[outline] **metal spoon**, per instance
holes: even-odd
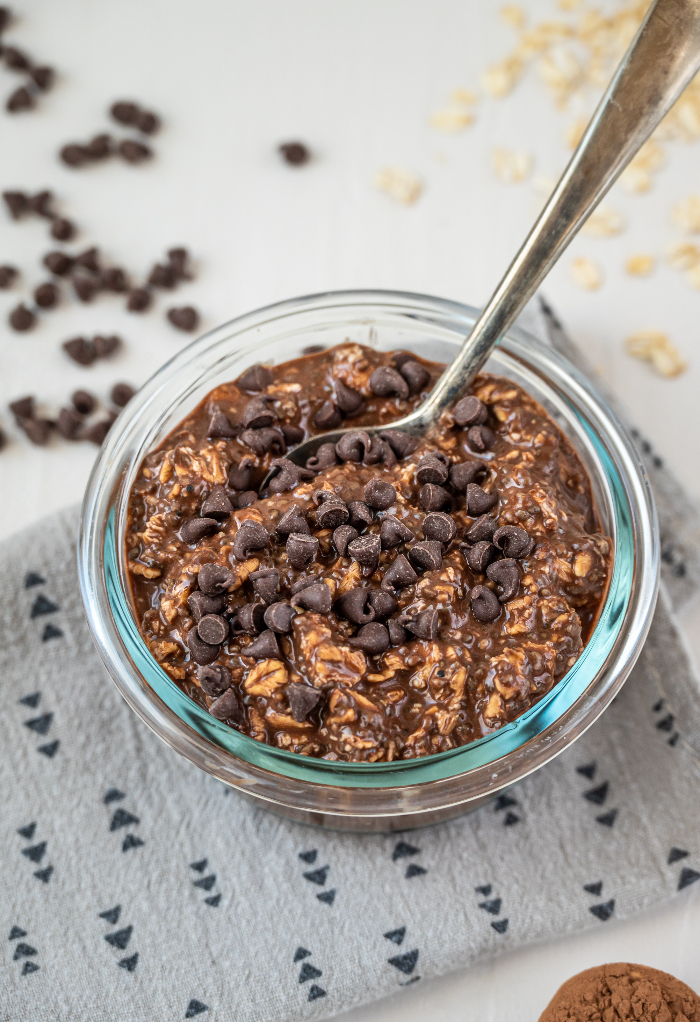
[[[467,388],[489,356],[491,350],[509,328],[588,217],[700,68],[700,0],[655,0],[626,53],[568,165],[533,228],[455,358],[435,386],[428,398],[407,416],[383,426],[361,426],[371,436],[388,428],[426,437],[437,428],[442,415]],[[341,429],[312,437],[289,452],[287,458],[302,467],[322,443],[336,443],[349,429]]]

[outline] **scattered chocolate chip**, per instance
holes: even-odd
[[[270,537],[263,525],[247,518],[241,525],[235,536],[233,544],[233,553],[237,560],[242,561],[247,559],[251,551],[263,549],[269,544]]]
[[[307,147],[303,143],[297,142],[288,142],[278,145],[278,151],[286,162],[293,166],[300,166],[306,164],[310,159],[311,154]]]
[[[59,291],[55,284],[50,282],[46,282],[35,289],[33,297],[36,305],[43,309],[51,309],[58,303],[59,295]]]
[[[387,549],[393,548],[403,542],[409,542],[415,539],[413,532],[402,522],[393,516],[386,516],[382,521],[380,527],[380,537],[382,548]]]
[[[94,344],[88,339],[81,337],[77,337],[67,341],[62,344],[62,348],[71,359],[81,365],[86,366],[93,364],[97,356]]]
[[[393,450],[388,442],[375,435],[371,440],[370,448],[365,454],[363,463],[368,466],[381,463],[389,468],[393,468],[398,462]]]
[[[320,344],[314,344],[305,346],[302,350],[302,355],[308,355],[317,353],[325,350],[325,346]]]
[[[436,540],[443,544],[448,544],[455,536],[457,531],[457,527],[453,518],[449,515],[443,512],[433,512],[426,515],[422,525],[424,537],[428,540]]]
[[[383,588],[393,587],[396,588],[403,588],[416,582],[419,578],[408,560],[403,554],[399,553],[385,573],[381,584]]]
[[[211,663],[218,658],[221,648],[217,645],[212,645],[205,642],[201,639],[196,626],[189,630],[187,638],[187,644],[193,661],[199,665],[206,665]]]
[[[212,415],[207,432],[207,437],[211,439],[224,438],[232,438],[238,435],[239,430],[233,426],[227,416],[221,411],[215,411]],[[234,467],[233,465],[230,471],[233,471]],[[234,487],[243,489],[243,486],[239,487]],[[248,485],[250,484],[250,480],[248,480]]]
[[[71,395],[71,400],[76,410],[82,415],[88,415],[94,410],[96,402],[93,396],[88,392],[84,390],[77,390]]]
[[[369,534],[359,537],[348,544],[348,555],[364,567],[368,569],[368,573],[373,573],[377,568],[381,551],[381,543],[379,535],[375,534]]]
[[[389,632],[386,626],[378,622],[372,622],[361,627],[355,637],[348,640],[349,645],[356,647],[370,655],[380,655],[388,649],[390,644],[390,639]]]
[[[297,533],[305,535],[310,535],[310,528],[301,510],[298,505],[292,505],[282,516],[277,524],[275,531],[281,536],[288,536],[292,533]]]
[[[91,301],[99,289],[99,282],[83,273],[72,277],[72,285],[76,295],[80,301],[87,303]]]
[[[234,584],[236,577],[231,569],[224,565],[220,565],[213,562],[209,562],[201,566],[197,577],[200,590],[208,595],[215,596],[221,595]]]
[[[263,397],[256,397],[249,402],[243,411],[242,422],[245,428],[258,429],[270,426],[277,421],[277,417],[273,409],[270,408],[267,400]]]
[[[368,600],[370,608],[374,611],[376,619],[386,618],[395,611],[398,605],[393,596],[388,591],[373,589],[368,592]]]
[[[370,590],[362,588],[354,588],[347,591],[335,601],[334,608],[336,612],[354,624],[361,625],[374,621],[376,614],[375,608],[367,605]]]
[[[250,491],[246,491],[235,495],[235,501],[236,507],[240,509],[248,507],[257,502],[259,496],[257,491],[252,490]]]
[[[470,543],[476,543],[482,541],[491,540],[497,527],[496,520],[485,514],[479,517],[470,527],[465,534],[466,540]]]
[[[113,419],[105,419],[94,423],[84,430],[81,435],[80,439],[88,440],[100,447],[103,443],[113,423]]]
[[[11,412],[14,416],[16,420],[28,418],[34,418],[35,414],[35,398],[32,396],[27,396],[10,403],[8,407]]]
[[[303,479],[306,480],[313,477],[314,473],[295,464],[286,458],[272,460],[270,467],[272,470],[276,470],[278,474],[271,479],[268,485],[270,492],[275,493],[282,493],[293,489],[297,487]]]
[[[468,395],[461,399],[455,406],[453,410],[454,421],[459,427],[481,425],[485,424],[488,419],[488,410],[485,404],[478,398],[474,395]]]
[[[187,598],[188,607],[197,623],[206,615],[215,614],[220,614],[224,608],[224,596],[209,596],[199,590],[195,590]]]
[[[188,544],[197,544],[201,539],[214,533],[218,530],[219,524],[215,519],[206,517],[194,517],[185,521],[181,527],[179,534],[181,539]]]
[[[272,603],[265,611],[264,616],[264,622],[273,632],[281,634],[289,633],[292,628],[292,621],[296,613],[295,609],[286,601]]]
[[[482,540],[471,546],[465,545],[463,549],[468,565],[473,572],[480,573],[484,573],[486,569],[497,553],[497,549],[492,543],[487,540]]]
[[[329,587],[322,582],[306,587],[292,597],[291,604],[294,606],[300,606],[311,611],[326,615],[330,613],[332,602],[331,592]]]
[[[25,193],[19,191],[7,190],[2,193],[3,199],[12,218],[16,220],[20,218],[30,211],[29,198]]]
[[[31,65],[29,58],[20,50],[11,46],[5,46],[2,51],[7,67],[15,71],[25,71],[29,69]]]
[[[340,379],[335,381],[335,401],[337,406],[344,415],[350,416],[358,414],[362,409],[364,405],[364,400],[361,394],[357,391],[345,385]]]
[[[280,427],[284,436],[288,447],[292,447],[304,440],[305,434],[302,428],[293,424],[282,423]]]
[[[275,658],[279,658],[280,652],[276,636],[274,631],[268,628],[262,632],[255,640],[241,651],[243,656],[251,657],[257,660],[261,660]]]
[[[47,253],[42,262],[50,272],[57,276],[67,276],[71,271],[74,264],[74,259],[67,254],[57,250]]]
[[[467,499],[467,510],[469,515],[475,517],[480,516],[484,514],[498,503],[498,496],[497,492],[486,493],[477,483],[469,483],[466,491]]]
[[[530,538],[527,532],[519,527],[511,525],[507,525],[501,527],[496,530],[493,536],[493,542],[504,554],[506,558],[520,558],[528,554],[532,546]]]
[[[496,442],[496,434],[488,426],[482,425],[476,425],[469,428],[467,435],[467,439],[469,444],[473,449],[481,452],[490,449]]]
[[[324,402],[314,415],[312,420],[314,427],[322,431],[327,431],[337,428],[342,424],[343,418],[342,414],[338,407],[331,401],[329,400]]]
[[[255,635],[264,630],[264,614],[266,605],[261,602],[252,602],[245,605],[238,610],[231,626],[232,630],[236,635],[242,632]]]
[[[399,371],[408,384],[410,395],[419,393],[430,381],[430,374],[427,369],[414,360],[407,360],[399,367]]]
[[[160,120],[153,112],[140,110],[135,122],[135,126],[142,132],[150,135],[155,133],[160,127]]]
[[[234,509],[223,486],[219,484],[215,484],[202,505],[201,514],[203,517],[207,517],[222,521],[230,515]]]
[[[293,596],[310,586],[321,583],[323,580],[318,574],[312,574],[301,578],[294,582],[290,589],[290,594]]]
[[[357,530],[349,524],[345,524],[336,528],[333,533],[333,542],[337,552],[340,557],[346,557],[349,543],[356,539],[359,534]]]
[[[263,568],[251,573],[249,577],[256,598],[267,604],[275,602],[279,589],[280,578],[279,571],[273,568]]]
[[[138,106],[134,103],[129,101],[116,101],[110,108],[110,114],[114,120],[121,124],[129,126],[135,125],[139,116],[140,110]]]
[[[69,241],[74,235],[76,230],[74,224],[69,220],[65,218],[57,218],[53,220],[50,233],[53,238],[59,241]]]
[[[409,387],[407,382],[397,370],[387,366],[380,366],[375,369],[369,379],[369,387],[373,394],[382,397],[396,396],[403,401],[409,398]]]
[[[450,470],[449,477],[450,482],[453,487],[460,492],[466,492],[467,486],[472,483],[481,475],[485,475],[488,471],[486,466],[481,462],[474,460],[459,463],[452,466]]]
[[[199,324],[199,315],[196,309],[191,306],[184,306],[182,307],[175,307],[168,310],[167,315],[168,320],[173,326],[182,331],[189,332],[195,330]]]
[[[419,439],[407,433],[397,430],[383,430],[379,435],[381,439],[386,440],[397,457],[397,458],[402,459],[415,451],[419,444]]]
[[[209,706],[209,714],[218,719],[224,721],[232,720],[239,724],[243,722],[244,718],[244,712],[239,699],[233,688],[231,687]]]
[[[287,687],[287,695],[290,709],[293,719],[300,723],[306,720],[311,712],[317,707],[322,698],[322,693],[311,686],[296,682],[292,682]]]
[[[329,499],[324,500],[315,512],[314,517],[317,526],[322,529],[334,529],[348,521],[349,515],[349,510],[342,500],[328,491],[320,491],[329,493]]]
[[[40,66],[32,67],[29,72],[30,76],[37,87],[41,91],[47,91],[53,86],[55,78],[55,70],[49,66],[44,65]]]
[[[173,269],[178,280],[187,280],[192,279],[192,274],[190,273],[188,265],[189,261],[189,253],[187,249],[183,247],[175,247],[168,250],[167,254],[169,262]]]
[[[319,471],[337,464],[336,445],[331,443],[320,444],[315,456],[308,458],[306,464],[307,469],[314,471]]]
[[[106,290],[116,293],[125,293],[128,289],[128,279],[123,269],[116,267],[109,267],[101,270],[99,281],[100,286]]]
[[[53,219],[54,215],[53,208],[54,197],[51,191],[47,190],[43,190],[30,196],[28,201],[31,211],[38,215],[48,219]]]
[[[421,487],[419,494],[419,502],[423,510],[428,511],[439,511],[446,507],[451,507],[452,500],[448,492],[442,487],[436,484],[428,483]]]
[[[442,484],[446,482],[448,478],[449,469],[443,460],[435,456],[435,452],[431,452],[422,457],[419,461],[416,472],[416,480],[421,486],[427,483]]]
[[[365,501],[369,507],[378,510],[385,510],[392,506],[396,499],[396,491],[393,485],[383,479],[377,478],[369,479],[369,481],[364,488],[364,495]]]
[[[99,250],[93,246],[80,253],[75,259],[75,264],[80,267],[85,269],[92,273],[96,274],[100,273]]]
[[[128,162],[134,164],[138,164],[150,158],[153,154],[151,149],[142,143],[130,139],[126,139],[121,142],[118,147],[119,154]]]
[[[41,446],[45,445],[49,439],[51,429],[51,425],[48,420],[35,418],[23,418],[18,420],[18,425],[22,429],[33,444]]]
[[[214,666],[207,665],[200,667],[197,673],[198,682],[205,694],[213,698],[220,696],[230,688],[232,681],[231,673],[225,666],[221,665]]]
[[[100,133],[92,138],[85,148],[87,156],[92,160],[100,160],[108,158],[113,153],[113,139],[108,133]]]
[[[72,168],[77,168],[82,166],[89,162],[92,157],[88,149],[84,146],[77,143],[70,143],[63,146],[59,152],[59,157],[63,163]]]
[[[23,303],[21,303],[9,313],[8,321],[13,330],[20,332],[25,332],[33,328],[36,322],[37,316]]]
[[[391,619],[387,621],[387,628],[392,646],[397,646],[403,645],[407,640],[408,636],[406,631],[398,619]]]
[[[437,608],[430,608],[410,618],[402,618],[402,622],[405,628],[411,632],[416,638],[433,641],[437,635],[439,623],[439,616]]]
[[[415,566],[422,570],[438,570],[442,564],[442,544],[436,540],[427,540],[416,544],[409,550],[408,554],[411,561]]]
[[[10,24],[12,19],[12,15],[10,10],[8,7],[2,6],[0,9],[0,35],[4,32]]]
[[[297,570],[302,570],[315,558],[319,545],[318,538],[301,533],[289,533],[286,544],[286,555],[293,568]]]
[[[127,310],[131,312],[143,312],[147,310],[151,303],[151,294],[146,288],[142,287],[130,288],[127,294]]]
[[[520,577],[517,562],[512,558],[504,558],[489,565],[486,570],[486,574],[489,579],[499,585],[502,589],[499,599],[501,603],[505,603],[513,599],[519,591]]]
[[[219,645],[223,643],[228,636],[229,628],[228,622],[224,617],[214,614],[207,614],[202,617],[197,626],[197,631],[199,636],[202,641],[211,645]]]
[[[59,413],[57,418],[56,425],[57,430],[61,436],[68,440],[75,440],[78,436],[83,424],[82,416],[73,408],[62,408]]]
[[[282,455],[286,452],[286,444],[283,434],[279,429],[268,427],[264,428],[243,430],[240,435],[240,440],[250,448],[257,454],[261,455],[273,451],[275,454]]]
[[[6,103],[6,107],[7,111],[12,113],[19,112],[33,108],[36,102],[34,96],[30,90],[24,86],[20,86],[11,93]]]
[[[362,462],[366,454],[371,449],[371,440],[369,436],[365,431],[359,430],[354,430],[347,433],[336,443],[335,448],[337,456],[344,462],[351,462],[358,463]]]
[[[260,364],[255,364],[248,369],[236,380],[236,384],[239,389],[250,392],[260,392],[266,389],[273,381],[273,376],[270,369]]]
[[[347,505],[350,516],[350,525],[359,530],[370,524],[373,520],[373,516],[371,510],[364,501],[357,500],[350,501]]]
[[[6,264],[0,266],[0,289],[7,289],[11,287],[18,275],[19,271],[11,265]]]
[[[482,623],[488,623],[493,621],[500,615],[500,605],[498,599],[491,589],[484,586],[478,585],[473,588],[470,595],[471,601],[471,608],[475,618]]]

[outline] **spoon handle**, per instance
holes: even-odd
[[[474,378],[494,348],[588,217],[700,68],[700,0],[656,0],[642,23],[561,178],[525,242],[478,319],[461,350],[418,413],[425,427],[435,422]]]

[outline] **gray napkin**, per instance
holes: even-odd
[[[187,1018],[267,1022],[319,1019],[521,945],[628,916],[681,891],[700,879],[700,819],[696,811],[700,781],[700,689],[671,615],[698,589],[697,515],[641,439],[657,490],[665,543],[664,586],[648,643],[630,680],[600,721],[560,758],[471,815],[430,829],[383,836],[338,835],[294,824],[252,807],[159,742],[124,704],[98,661],[83,617],[74,565],[78,510],[64,511],[0,546],[0,626],[3,666],[0,682],[1,926],[0,1019],[39,1022],[157,1022]],[[545,324],[559,347],[566,342],[547,313]]]

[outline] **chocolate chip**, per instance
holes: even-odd
[[[140,112],[139,108],[135,103],[128,101],[116,101],[110,108],[110,116],[121,124],[129,126],[136,124]]]
[[[470,595],[472,612],[477,620],[482,623],[488,623],[496,620],[500,613],[500,605],[498,599],[491,589],[484,586],[478,585],[473,588]]]
[[[247,657],[251,657],[257,660],[261,660],[274,658],[275,659],[280,657],[280,652],[275,632],[268,628],[262,632],[255,640],[241,651],[242,655]]]
[[[18,425],[25,433],[28,438],[33,444],[41,446],[45,445],[49,440],[51,428],[51,424],[46,419],[28,418],[18,419]]]
[[[377,622],[372,622],[361,627],[355,637],[348,640],[349,645],[357,648],[371,655],[380,655],[388,649],[390,644],[390,639],[389,632],[386,626]]]
[[[358,538],[359,532],[352,526],[348,524],[344,524],[335,529],[332,537],[335,548],[340,557],[345,557],[347,553],[349,543]]]
[[[325,350],[325,346],[321,344],[314,344],[305,346],[302,350],[302,355],[308,355],[318,353]]]
[[[415,451],[419,444],[419,439],[407,433],[397,430],[383,430],[379,435],[381,439],[387,441],[398,459],[403,459]]]
[[[214,614],[207,614],[202,617],[197,626],[198,635],[204,642],[213,645],[219,645],[224,642],[228,635],[229,629],[228,621],[222,616]]]
[[[199,315],[196,309],[191,306],[185,306],[183,307],[174,307],[168,310],[167,315],[168,321],[176,328],[182,331],[187,332],[193,331],[199,326]]]
[[[136,287],[130,289],[127,294],[127,310],[131,312],[143,312],[147,310],[151,304],[152,299],[149,291],[143,287]]]
[[[278,570],[273,568],[263,568],[251,573],[249,577],[256,598],[267,604],[275,602],[279,589],[280,576]]]
[[[25,86],[20,86],[11,93],[6,103],[6,110],[11,113],[18,112],[34,108],[36,102],[33,94]]]
[[[75,258],[75,264],[90,271],[91,273],[98,274],[100,270],[99,255],[99,251],[94,245],[81,253]]]
[[[303,143],[297,142],[287,142],[279,145],[278,150],[285,162],[293,166],[300,166],[306,164],[310,159],[311,154],[307,147]]]
[[[438,511],[446,507],[451,507],[452,500],[448,492],[441,486],[429,483],[421,487],[419,494],[419,502],[423,510],[428,511]]]
[[[57,430],[61,436],[68,440],[72,440],[76,439],[83,423],[82,417],[75,409],[67,408],[62,408],[59,413],[57,418],[56,425]]]
[[[371,440],[369,436],[365,431],[359,430],[348,431],[336,444],[335,449],[338,456],[343,462],[351,462],[358,463],[362,462],[366,453],[371,447]]]
[[[373,516],[371,510],[364,501],[357,500],[350,501],[347,505],[350,516],[350,524],[358,530],[362,529],[373,521]]]
[[[234,584],[236,577],[231,569],[226,566],[211,562],[209,562],[201,566],[198,576],[198,584],[201,591],[208,595],[215,596],[221,595]]]
[[[12,402],[8,405],[9,409],[14,416],[16,420],[28,418],[34,418],[35,414],[35,398],[32,396],[27,396]]]
[[[432,512],[426,516],[422,523],[423,533],[427,540],[436,540],[443,544],[448,544],[455,536],[457,531],[457,527],[453,518],[449,515],[443,512]]]
[[[19,271],[14,267],[8,264],[0,265],[0,289],[7,289],[11,287],[18,275]]]
[[[481,515],[470,527],[465,534],[466,540],[470,543],[478,543],[476,542],[491,540],[497,527],[496,520],[487,515]]]
[[[264,616],[264,622],[273,632],[282,634],[291,632],[292,626],[292,621],[296,613],[295,609],[286,601],[272,603],[265,611]]]
[[[3,5],[0,9],[0,35],[4,32],[11,23],[12,19],[12,15],[10,9]]]
[[[409,396],[409,387],[407,382],[397,370],[387,366],[380,366],[375,369],[369,379],[369,386],[373,394],[382,397],[395,396],[402,400],[406,400]]]
[[[357,391],[346,385],[339,379],[335,381],[335,401],[337,406],[343,414],[350,416],[357,414],[361,411],[364,405],[364,400],[361,394]]]
[[[271,426],[272,424],[277,422],[277,417],[273,409],[269,408],[268,399],[261,396],[252,399],[246,406],[243,412],[242,421],[245,428],[257,429]]]
[[[76,390],[71,397],[71,401],[78,412],[82,415],[88,415],[95,409],[95,399],[90,393],[84,390]]]
[[[371,440],[370,448],[365,454],[363,461],[365,465],[370,466],[376,464],[382,463],[388,468],[393,468],[398,462],[393,450],[388,442],[375,435]]]
[[[83,431],[80,438],[91,442],[101,447],[112,425],[114,420],[110,418],[98,421],[94,423]]]
[[[70,273],[74,264],[74,259],[63,252],[57,250],[49,252],[44,258],[43,263],[49,271],[57,276],[65,276]]]
[[[153,155],[151,149],[143,144],[134,140],[126,139],[121,142],[118,147],[119,154],[128,162],[134,164],[138,164],[149,158]]]
[[[498,496],[497,492],[486,493],[477,483],[469,483],[466,491],[467,499],[467,509],[470,516],[476,517],[484,514],[498,503]]]
[[[395,611],[398,605],[397,602],[391,594],[382,590],[373,589],[368,592],[368,600],[370,608],[374,610],[374,614],[377,619],[386,618]]]
[[[35,289],[33,297],[35,302],[40,308],[47,309],[51,309],[58,303],[59,293],[58,289],[54,283],[46,282]]]
[[[338,428],[342,424],[343,418],[341,411],[332,401],[328,400],[322,404],[313,417],[312,421],[315,428],[323,431],[327,431]]]
[[[282,536],[288,536],[292,533],[296,533],[306,535],[310,535],[310,529],[301,509],[298,505],[292,505],[282,516],[277,524],[275,531]]]
[[[81,365],[86,366],[93,364],[97,357],[97,353],[94,345],[91,341],[81,337],[76,337],[63,343],[62,348],[71,359]]]
[[[348,521],[349,516],[349,512],[347,507],[341,499],[330,493],[329,499],[324,500],[322,504],[316,510],[314,516],[316,524],[320,529],[334,529]]]
[[[245,491],[235,495],[235,504],[238,509],[242,509],[248,507],[257,502],[258,498],[258,494],[257,491]]]
[[[334,608],[336,612],[354,624],[363,625],[373,621],[377,615],[375,610],[372,606],[368,606],[368,598],[371,590],[357,587],[347,591],[335,601]]]
[[[486,570],[487,577],[492,581],[497,583],[502,589],[499,599],[501,603],[505,603],[513,599],[519,591],[520,577],[517,562],[512,558],[504,558],[489,565]]]
[[[268,427],[263,428],[243,430],[240,435],[240,440],[250,448],[257,454],[261,455],[272,451],[278,455],[286,454],[286,443],[282,433],[279,429]]]
[[[470,446],[475,450],[480,451],[484,451],[491,448],[496,442],[496,434],[488,426],[482,425],[477,425],[470,427],[467,433],[467,439]]]
[[[511,525],[507,525],[501,527],[496,530],[493,536],[493,542],[504,554],[506,558],[520,558],[527,555],[530,550],[532,544],[529,536],[527,532],[521,528]]]
[[[485,404],[474,395],[468,395],[457,402],[453,410],[454,421],[459,427],[481,425],[485,424],[488,419],[488,410]]]
[[[188,280],[193,278],[188,266],[189,258],[189,251],[184,247],[175,247],[168,250],[167,254],[169,262],[175,273],[178,280]]]
[[[212,415],[207,431],[207,437],[211,439],[226,438],[232,438],[238,435],[239,430],[236,426],[232,425],[227,416],[221,411],[215,411]],[[235,488],[245,488],[236,486]],[[233,466],[230,471],[233,471]]]
[[[29,198],[25,193],[17,191],[4,191],[2,195],[11,217],[16,220],[20,218],[30,211]]]
[[[34,194],[29,197],[29,206],[32,211],[38,215],[48,219],[54,218],[53,205],[54,197],[51,191],[47,190],[43,190]]]
[[[189,545],[198,543],[201,539],[214,533],[218,530],[219,524],[215,519],[204,517],[193,517],[184,522],[180,529],[179,535],[183,542]]]
[[[177,280],[175,269],[172,265],[156,263],[151,270],[148,279],[148,284],[154,287],[158,287],[168,289],[175,287]]]
[[[30,60],[23,52],[16,48],[11,46],[5,46],[3,49],[3,54],[7,67],[16,71],[24,71],[29,69],[30,65]]]
[[[74,235],[76,230],[74,224],[66,218],[57,218],[53,220],[50,233],[53,238],[60,241],[69,241]]]
[[[364,498],[369,507],[378,510],[385,510],[392,506],[396,499],[396,491],[393,485],[383,479],[377,478],[373,478],[368,482],[364,488]]]
[[[410,395],[419,393],[430,381],[430,374],[427,369],[414,360],[407,360],[399,367],[399,371],[408,384]]]
[[[306,465],[307,469],[314,471],[319,471],[337,464],[336,445],[331,443],[326,443],[320,445],[316,452],[316,455],[307,459]]]
[[[198,682],[206,695],[213,698],[220,696],[230,688],[232,681],[231,673],[224,665],[210,666],[205,665],[200,668],[197,673]]]
[[[114,385],[110,393],[110,400],[115,406],[121,408],[126,406],[136,393],[135,389],[126,383],[121,382]],[[98,354],[100,350],[98,346]]]
[[[202,517],[207,517],[222,521],[232,513],[234,509],[223,486],[219,484],[215,484],[208,496],[203,503],[201,509],[201,513]]]
[[[435,453],[429,453],[422,457],[418,463],[416,474],[416,480],[421,486],[427,483],[442,484],[446,482],[448,478],[448,467],[443,460],[435,456]]]
[[[120,349],[122,342],[120,337],[116,335],[96,335],[93,339],[93,343],[98,357],[102,358],[106,358],[110,356]],[[125,387],[130,391],[130,398],[136,392],[126,384],[118,384],[118,388]]]
[[[196,626],[189,631],[187,638],[187,644],[193,661],[200,665],[206,665],[211,663],[218,658],[220,651],[220,646],[216,645],[211,645],[205,642],[200,638]]]
[[[8,319],[9,323],[13,330],[20,332],[25,332],[33,328],[36,322],[36,316],[25,304],[21,303],[10,312]]]
[[[115,293],[125,293],[128,289],[128,279],[123,269],[116,267],[101,269],[99,283],[102,288]]]
[[[304,469],[285,458],[272,461],[270,468],[278,473],[270,481],[268,485],[270,492],[275,493],[281,493],[296,488],[300,483],[302,479],[308,480],[313,477],[314,472]]]
[[[76,143],[70,143],[63,146],[59,152],[59,156],[62,162],[68,166],[74,168],[80,167],[89,162],[92,157],[87,147]]]
[[[474,460],[464,462],[453,465],[450,470],[449,477],[451,485],[460,492],[466,492],[467,486],[472,483],[481,475],[485,475],[488,471],[486,466],[481,462]]]
[[[86,303],[91,301],[99,289],[99,282],[84,274],[80,274],[73,277],[72,283],[75,293],[79,300]]]
[[[261,392],[273,382],[273,375],[270,369],[260,364],[255,364],[248,369],[236,380],[236,384],[239,389],[250,392]]]
[[[232,686],[209,706],[209,714],[220,720],[225,721],[232,720],[240,724],[244,719],[244,712],[239,699]]]
[[[196,622],[199,622],[203,616],[220,614],[224,607],[224,596],[209,596],[199,590],[195,590],[189,595],[187,600],[188,606]]]
[[[399,553],[385,573],[381,583],[383,588],[393,587],[396,588],[402,588],[414,584],[418,579],[418,577],[408,560],[403,554]]]
[[[330,613],[332,602],[331,592],[329,587],[322,582],[317,584],[313,584],[303,589],[292,597],[291,603],[293,607],[300,606],[313,612],[326,615]]]
[[[315,558],[319,545],[318,538],[300,533],[290,533],[286,543],[286,555],[292,566],[297,570],[302,570]]]
[[[463,549],[468,565],[473,572],[480,573],[484,573],[486,569],[497,553],[497,549],[492,543],[487,540],[482,540],[470,546],[465,545]]]
[[[282,431],[288,446],[291,447],[296,445],[304,440],[305,434],[304,430],[299,426],[292,424],[283,423],[280,427]]]
[[[37,87],[41,91],[48,91],[53,85],[55,78],[55,70],[49,66],[44,65],[31,68],[29,72],[32,79]]]
[[[403,645],[407,640],[408,636],[406,631],[398,619],[390,619],[387,623],[387,628],[392,646],[397,646]]]
[[[99,133],[90,140],[85,149],[90,159],[95,160],[100,160],[108,158],[112,154],[113,148],[113,139],[108,133]]]
[[[439,615],[436,608],[430,608],[410,618],[402,618],[403,625],[418,638],[431,641],[435,639],[437,635],[439,623]]]
[[[387,516],[381,521],[380,532],[380,537],[382,548],[387,549],[393,548],[403,542],[409,542],[415,539],[413,532],[402,522],[393,516]]]
[[[318,574],[312,574],[299,579],[291,586],[290,591],[291,596],[293,596],[300,592],[307,587],[321,583],[323,580]]]
[[[442,564],[442,544],[436,540],[428,540],[415,544],[409,551],[409,557],[412,563],[421,570],[438,570]]]
[[[375,571],[378,565],[381,548],[381,543],[379,535],[373,534],[367,534],[356,539],[349,543],[348,548],[348,555],[364,567],[368,568],[370,573]]]
[[[251,551],[263,549],[269,544],[270,537],[263,525],[247,518],[241,525],[236,534],[233,544],[233,553],[237,560],[242,561],[248,558]]]
[[[318,705],[322,698],[322,693],[311,686],[296,682],[292,682],[287,687],[287,695],[291,714],[295,721],[300,723],[306,720],[309,715]]]

